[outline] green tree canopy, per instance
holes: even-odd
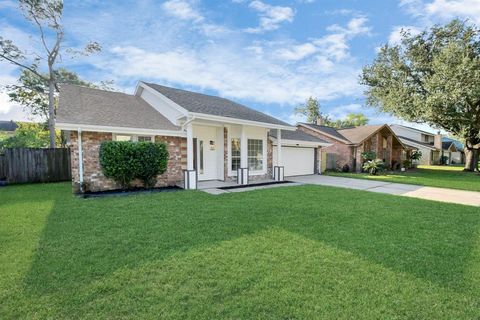
[[[299,106],[294,109],[294,113],[303,115],[306,117],[306,121],[310,123],[315,123],[317,119],[317,118],[321,117],[320,108],[320,104],[316,98],[310,97],[309,97],[304,104],[303,104]]]
[[[12,136],[6,136],[2,139],[0,137],[0,150],[7,148],[44,148],[49,146],[50,140],[49,132],[48,128],[44,124],[32,123],[18,123],[18,127]],[[57,130],[56,135],[57,144],[61,142],[61,135]]]
[[[473,147],[480,142],[480,29],[457,19],[444,26],[435,26],[416,35],[403,30],[401,44],[393,46],[383,46],[372,64],[364,67],[361,79],[361,83],[367,86],[366,95],[368,104],[398,117],[409,121],[428,124],[437,128],[441,128],[461,138],[466,144],[467,161],[466,170],[474,170],[477,165],[478,150]]]
[[[343,119],[341,119],[333,120],[327,117],[323,117],[324,123],[325,125],[330,126],[336,128],[340,128],[355,127],[364,125],[368,124],[369,120],[363,113],[350,113]]]

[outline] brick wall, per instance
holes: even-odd
[[[82,132],[83,163],[84,171],[83,177],[84,179],[84,191],[89,191],[93,192],[119,189],[120,187],[116,182],[108,178],[103,175],[99,160],[99,151],[101,142],[104,141],[112,140],[112,133],[86,132]],[[164,174],[158,176],[157,180],[156,187],[169,186],[183,183],[183,170],[186,169],[186,138],[176,137],[157,136],[154,140],[165,142],[169,153],[169,158],[167,170]],[[71,154],[72,184],[73,190],[76,194],[80,191],[79,178],[78,132],[71,132]],[[141,181],[133,181],[131,186],[141,186]]]
[[[352,148],[344,143],[341,142],[318,132],[302,126],[298,126],[299,129],[311,135],[315,136],[332,144],[331,146],[327,147],[322,147],[322,152],[327,154],[329,153],[333,153],[337,155],[336,162],[337,168],[340,169],[346,164],[352,169],[353,168],[352,163]]]

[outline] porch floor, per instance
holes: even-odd
[[[243,186],[239,188],[234,188],[226,190],[220,188],[239,186],[235,181],[220,181],[216,180],[208,181],[198,181],[198,189],[205,192],[216,195],[225,193],[236,192],[240,192],[260,189],[267,188],[285,186],[290,186],[301,185],[298,183],[278,183],[277,185],[273,179],[263,179],[259,180],[252,181],[247,185]],[[263,185],[266,183],[271,183],[273,184]]]

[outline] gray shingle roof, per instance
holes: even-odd
[[[14,121],[0,121],[0,131],[15,131],[18,126]]]
[[[302,131],[297,129],[296,131],[281,130],[281,135],[282,139],[289,140],[308,141],[308,142],[329,143],[326,141],[318,138],[314,136],[308,134]],[[277,131],[275,130],[271,130],[270,132],[270,136],[277,138]]]
[[[172,123],[142,99],[133,95],[90,88],[80,86],[63,84],[60,88],[60,92],[59,105],[57,113],[57,122],[61,123],[94,125],[116,127],[138,128],[156,130],[180,130],[180,128]]]
[[[421,145],[425,146],[426,148],[435,149],[437,149],[431,144],[430,144],[413,139],[402,136],[398,136],[398,138],[405,141],[404,143],[408,145],[409,145],[409,141],[410,142]]]
[[[312,128],[312,129],[317,130],[334,137],[341,140],[350,142],[349,141],[349,140],[337,131],[338,130],[332,127],[320,125],[309,123],[300,123],[301,125]]]
[[[290,126],[290,125],[273,117],[240,104],[224,98],[173,88],[168,87],[151,83],[144,83],[160,93],[190,112],[226,117],[237,119],[253,121],[278,125]]]

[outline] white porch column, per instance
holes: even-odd
[[[197,189],[197,173],[194,169],[194,156],[193,133],[193,128],[191,123],[188,123],[186,127],[187,139],[187,170],[184,171],[184,189]]]
[[[274,167],[273,177],[275,181],[283,181],[284,179],[284,169],[282,155],[282,144],[281,129],[277,129],[277,166]]]
[[[248,167],[248,142],[246,134],[245,126],[242,125],[240,141],[240,167],[237,171],[237,183],[243,185],[248,183],[249,172]]]
[[[193,149],[194,151],[193,142],[193,130],[192,125],[193,124],[189,123],[186,128],[187,134],[187,170],[194,170],[194,158]]]
[[[281,129],[277,129],[277,164],[278,166],[282,166],[282,144]]]

